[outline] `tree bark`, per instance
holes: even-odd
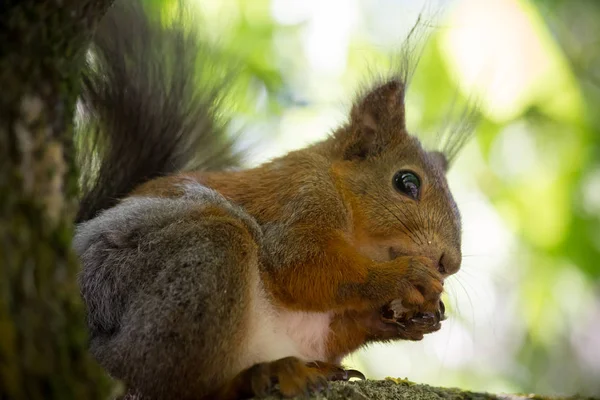
[[[415,400],[438,400],[442,399],[451,400],[595,400],[591,397],[578,396],[564,397],[549,397],[531,394],[524,395],[496,394],[466,391],[454,388],[441,388],[418,384],[402,379],[389,378],[381,381],[375,380],[344,382],[333,382],[325,393],[314,396],[303,396],[294,398],[289,400],[369,400],[373,399],[384,400],[410,399]],[[271,396],[261,400],[276,400],[281,398],[277,396]]]
[[[0,399],[105,399],[112,385],[88,354],[84,311],[76,281],[78,263],[70,249],[77,192],[77,173],[75,169],[72,139],[72,124],[78,89],[78,75],[84,57],[87,39],[113,0],[3,0],[0,16],[0,353]]]

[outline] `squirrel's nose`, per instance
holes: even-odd
[[[447,276],[451,275],[455,273],[459,270],[461,262],[461,258],[459,254],[454,254],[450,251],[443,251],[438,260],[438,270],[443,276]]]

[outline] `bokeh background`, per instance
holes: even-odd
[[[374,76],[390,70],[391,61],[420,14],[428,29],[420,63],[408,89],[407,108],[409,129],[435,148],[435,134],[453,123],[449,115],[459,115],[461,104],[472,98],[479,102],[481,125],[454,165],[448,180],[464,217],[464,260],[462,270],[449,281],[447,299],[450,316],[443,329],[419,342],[370,346],[345,360],[347,364],[363,370],[371,378],[400,377],[424,383],[498,392],[534,392],[542,394],[600,394],[600,112],[600,0],[456,0],[452,1],[372,0],[186,0],[203,19],[203,34],[221,63],[240,66],[227,112],[233,117],[232,130],[242,134],[248,165],[254,165],[322,138],[344,120],[354,93]],[[175,2],[168,0],[147,0],[156,12],[170,13]]]

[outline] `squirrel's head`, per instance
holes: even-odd
[[[461,224],[459,211],[447,184],[446,175],[448,164],[447,158],[440,152],[424,150],[418,139],[408,134],[405,125],[404,102],[404,84],[399,80],[391,80],[370,91],[353,106],[349,122],[335,133],[330,141],[329,153],[333,153],[333,171],[343,196],[351,209],[356,244],[363,254],[380,261],[389,260],[402,255],[428,256],[436,262],[441,273],[447,275],[457,272],[461,263]]]

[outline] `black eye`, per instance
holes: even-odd
[[[419,198],[420,188],[421,183],[419,177],[414,173],[410,171],[402,170],[404,171],[399,171],[394,175],[393,182],[394,185],[397,190],[407,195],[415,200]]]

